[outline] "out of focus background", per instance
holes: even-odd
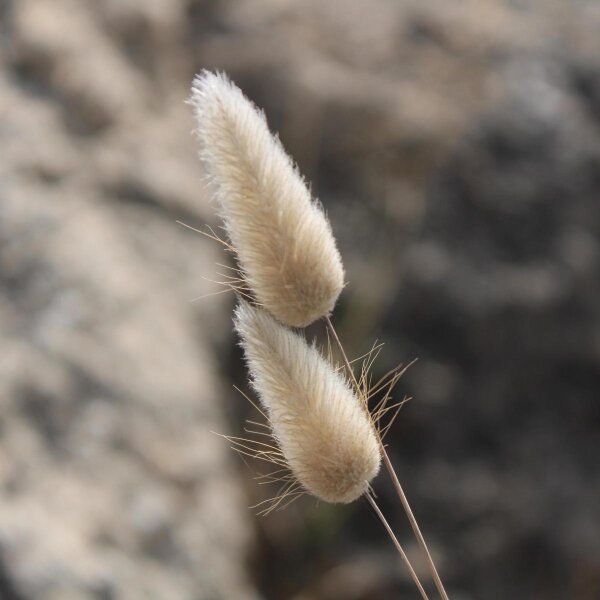
[[[373,374],[418,358],[398,385],[396,399],[412,395],[388,437],[390,451],[453,600],[538,599],[599,600],[600,585],[600,3],[596,0],[303,0],[0,0],[0,599],[5,600],[383,600],[418,597],[383,532],[363,501],[340,508],[306,498],[264,518],[249,507],[277,492],[252,480],[258,465],[246,464],[213,432],[238,435],[252,409],[231,384],[245,385],[244,369],[231,332],[232,294],[195,298],[218,291],[218,264],[231,260],[217,244],[175,223],[218,226],[196,156],[190,107],[184,104],[193,75],[203,68],[225,70],[264,111],[328,212],[346,264],[348,285],[333,318],[351,356],[360,356],[378,339],[386,344]],[[427,574],[385,475],[376,481],[380,502],[421,574]]]

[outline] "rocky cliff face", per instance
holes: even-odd
[[[349,284],[335,316],[352,355],[366,351],[375,336],[388,342],[381,364],[418,357],[397,392],[414,395],[388,438],[394,457],[455,598],[545,597],[590,600],[600,593],[598,554],[599,453],[600,293],[600,12],[597,0],[469,0],[306,2],[178,0],[3,0],[0,11],[0,597],[9,599],[254,598],[256,587],[266,598],[387,598],[411,590],[373,519],[359,503],[347,511],[305,504],[255,522],[247,507],[260,488],[249,482],[221,440],[209,432],[237,429],[237,400],[225,378],[242,369],[230,351],[230,295],[189,300],[220,289],[207,281],[225,257],[215,244],[175,223],[214,223],[195,156],[190,110],[184,105],[192,75],[202,68],[225,69],[264,110],[328,211],[346,262]],[[399,529],[404,524],[384,480],[379,483],[382,503]]]
[[[226,312],[216,300],[192,303],[191,299],[216,289],[201,278],[212,276],[220,253],[210,241],[177,225],[176,218],[198,226],[208,219],[186,105],[187,77],[171,66],[176,59],[167,42],[178,11],[165,6],[141,7],[80,2],[25,2],[6,5],[2,23],[1,113],[0,246],[1,415],[0,468],[2,483],[0,498],[1,598],[252,598],[243,567],[250,539],[249,519],[227,446],[210,430],[227,432],[223,416],[226,395],[213,347],[229,325]],[[129,31],[138,31],[149,47],[141,57],[127,47]]]

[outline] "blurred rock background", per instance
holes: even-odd
[[[261,106],[329,212],[346,263],[349,283],[334,318],[352,356],[367,351],[375,338],[387,342],[375,374],[418,357],[396,392],[412,396],[388,437],[390,451],[454,600],[516,598],[596,600],[600,592],[600,4],[595,0],[374,0],[293,2],[284,0],[0,0],[0,596],[3,600],[72,599],[219,599],[367,600],[416,597],[391,548],[366,506],[328,507],[307,499],[261,519],[248,506],[274,493],[256,485],[252,473],[211,430],[239,433],[249,409],[230,384],[245,377],[229,322],[233,298],[226,294],[190,301],[220,289],[209,280],[227,258],[215,243],[176,224],[216,225],[195,155],[190,109],[184,103],[193,74],[203,68],[225,70]],[[384,476],[377,485],[382,505],[422,571],[407,525]]]

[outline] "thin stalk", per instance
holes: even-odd
[[[339,349],[342,356],[345,367],[353,381],[356,388],[357,392],[360,392],[360,387],[357,381],[350,363],[348,359],[343,346],[331,321],[330,317],[326,315],[325,319],[328,327]]]
[[[387,521],[372,496],[367,492],[365,496],[383,525],[396,548],[410,575],[418,589],[423,600],[429,600],[427,595],[405,552]]]
[[[430,572],[439,594],[443,600],[449,600],[449,599],[435,565],[427,545],[419,527],[415,517],[382,441],[378,433],[379,445],[383,461],[393,482],[394,487],[409,521],[414,534],[426,560]],[[341,342],[328,315],[325,319],[328,327],[341,353],[346,369],[353,381],[358,393],[360,393],[360,388]]]
[[[437,590],[443,600],[449,600],[449,599],[428,548],[417,522],[410,505],[383,444],[380,445],[384,463],[392,479],[393,484],[407,516],[420,547],[426,559]]]

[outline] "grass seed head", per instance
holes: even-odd
[[[240,336],[254,387],[271,423],[273,434],[290,469],[301,484],[313,495],[325,501],[335,503],[349,503],[361,496],[367,489],[369,483],[380,470],[380,454],[377,437],[372,421],[363,404],[353,392],[342,375],[335,371],[314,346],[310,346],[303,337],[282,326],[263,310],[242,302],[235,312],[235,328]]]
[[[219,205],[228,235],[236,252],[240,267],[257,301],[282,323],[295,327],[304,327],[331,312],[344,284],[344,271],[329,222],[321,207],[312,198],[304,181],[278,139],[269,130],[264,114],[255,107],[232,82],[223,75],[205,71],[194,79],[190,102],[194,108],[201,157]]]

